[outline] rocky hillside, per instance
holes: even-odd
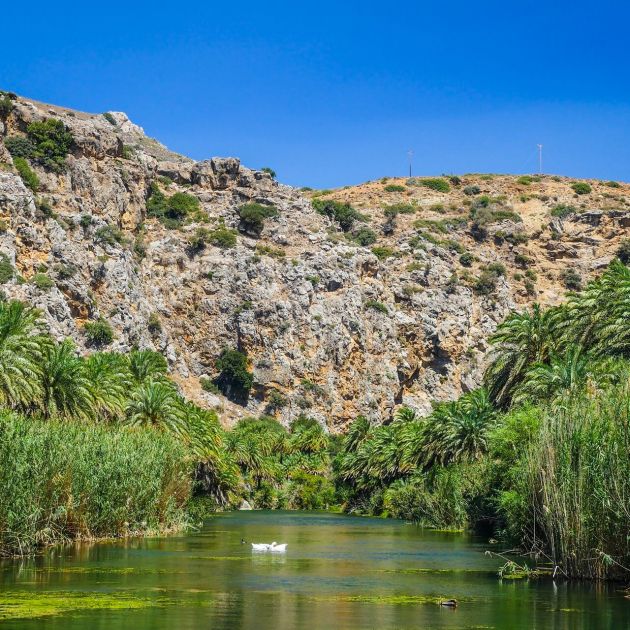
[[[486,338],[512,308],[523,308],[532,302],[554,303],[608,264],[630,227],[630,186],[614,182],[580,181],[548,176],[537,178],[492,175],[382,180],[332,191],[297,190],[275,182],[268,173],[247,169],[232,157],[196,162],[167,150],[121,113],[91,115],[6,95],[0,102],[0,279],[5,296],[28,301],[41,309],[54,335],[73,338],[81,352],[97,346],[120,351],[136,346],[162,351],[183,391],[201,404],[219,408],[226,424],[244,415],[271,413],[286,422],[304,412],[337,431],[358,413],[383,422],[403,402],[426,413],[432,400],[451,399],[479,384],[487,349]],[[218,375],[215,361],[225,347],[245,352],[255,381],[248,400],[238,404],[211,390],[208,383]],[[252,201],[270,212],[249,217],[241,208]]]

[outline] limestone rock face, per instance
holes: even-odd
[[[273,413],[285,424],[303,413],[337,432],[360,413],[377,422],[386,421],[403,403],[427,414],[433,401],[451,399],[480,385],[488,351],[487,338],[513,308],[526,308],[534,299],[548,305],[563,300],[562,272],[569,266],[587,279],[607,265],[630,226],[630,187],[611,188],[594,181],[587,205],[562,218],[550,215],[554,205],[575,203],[569,180],[547,177],[524,188],[511,176],[464,176],[447,194],[401,180],[389,180],[405,190],[387,193],[384,181],[336,190],[323,197],[350,203],[363,214],[377,241],[366,247],[316,211],[308,194],[278,183],[266,173],[245,168],[237,158],[212,158],[198,163],[169,151],[120,112],[92,115],[20,99],[0,130],[0,252],[15,266],[16,274],[1,287],[6,297],[24,300],[40,308],[53,336],[72,337],[81,351],[86,353],[84,322],[104,317],[116,332],[110,349],[151,348],[163,353],[181,390],[202,405],[217,408],[227,425],[244,416]],[[8,136],[24,134],[29,122],[53,117],[64,121],[76,142],[60,174],[32,164],[41,183],[37,195],[24,186],[2,141]],[[224,348],[238,348],[248,354],[255,385],[245,406],[201,389],[200,378],[216,377],[215,361]],[[235,247],[225,249],[211,239],[195,249],[190,242],[199,229],[239,229],[238,207],[251,201],[277,207],[277,215],[267,219],[258,238],[239,231]],[[146,213],[152,186],[158,186],[166,197],[180,192],[197,197],[201,209],[178,229],[169,229]],[[483,204],[504,204],[511,211],[480,230],[470,224],[474,200],[463,191],[466,186],[478,186]],[[47,273],[56,285],[43,291],[29,281],[35,273]],[[480,276],[493,269],[488,286],[479,285]],[[403,210],[386,214],[383,208],[397,204]]]

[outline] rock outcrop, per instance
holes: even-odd
[[[17,98],[0,129],[0,138],[23,135],[30,121],[60,118],[74,136],[74,147],[58,174],[33,163],[41,184],[35,194],[24,185],[0,140],[0,249],[17,273],[1,287],[7,297],[25,300],[40,308],[54,336],[73,338],[81,352],[90,352],[83,324],[101,317],[110,323],[116,336],[109,349],[151,348],[163,352],[181,389],[202,405],[218,407],[226,424],[246,415],[273,413],[285,423],[303,413],[316,418],[332,430],[340,430],[359,413],[383,422],[403,403],[428,413],[434,400],[451,399],[479,385],[487,352],[487,338],[512,308],[523,308],[535,300],[554,304],[564,296],[563,274],[569,267],[585,280],[608,263],[630,226],[629,187],[592,182],[593,193],[577,198],[568,179],[547,177],[525,184],[510,176],[465,176],[450,183],[449,193],[401,180],[376,182],[316,195],[320,198],[348,202],[364,214],[377,242],[363,247],[314,209],[309,193],[281,185],[264,172],[247,169],[235,158],[213,158],[198,163],[169,151],[121,113],[91,115]],[[245,407],[201,388],[200,379],[216,377],[215,360],[224,348],[238,348],[248,354],[255,383]],[[267,219],[259,238],[240,230],[234,247],[225,248],[208,241],[193,249],[190,242],[199,229],[240,229],[238,208],[249,201],[276,206],[278,215]],[[173,230],[147,215],[147,201],[156,187],[167,197],[178,192],[197,197],[201,211]],[[505,211],[481,226],[469,219],[471,208],[483,194]],[[564,218],[551,217],[550,210],[559,204],[576,205]],[[49,289],[34,281],[35,274],[45,274],[55,282]],[[402,212],[384,214],[385,206],[402,203]],[[485,269],[488,286],[478,284]]]

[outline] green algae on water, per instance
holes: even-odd
[[[0,621],[56,616],[63,614],[95,610],[122,610],[141,609],[166,605],[170,602],[165,599],[158,599],[142,598],[123,592],[105,593],[62,591],[35,593],[24,591],[5,591],[0,594]]]

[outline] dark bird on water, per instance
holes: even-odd
[[[444,607],[448,607],[453,608],[457,607],[457,600],[455,599],[451,599],[447,600],[440,601],[440,605]]]

